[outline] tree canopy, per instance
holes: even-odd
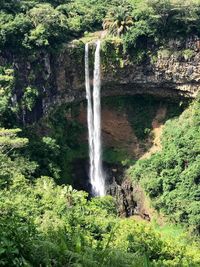
[[[120,4],[115,0],[110,1],[102,0],[95,1],[91,0],[65,0],[45,1],[39,0],[25,1],[6,1],[2,0],[0,3],[0,49],[2,52],[6,49],[10,49],[12,52],[43,48],[48,49],[58,49],[62,43],[68,42],[74,38],[78,38],[84,35],[85,32],[92,32],[105,29],[112,35],[121,35],[127,51],[140,43],[141,38],[159,43],[164,43],[166,39],[173,38],[185,38],[186,36],[195,35],[199,36],[200,32],[199,23],[200,19],[200,4],[198,0],[186,1],[183,3],[178,0],[164,0],[160,1],[154,0],[144,0],[140,1],[134,0],[123,0]]]

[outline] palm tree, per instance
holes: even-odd
[[[119,36],[124,34],[133,24],[133,20],[129,13],[128,9],[121,6],[117,7],[108,12],[103,22],[103,28],[104,30],[108,30],[110,34],[116,35]]]

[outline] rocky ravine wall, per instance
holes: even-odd
[[[182,98],[194,98],[200,89],[200,52],[197,44],[193,41],[187,42],[181,46],[175,40],[168,45],[168,49],[162,49],[157,53],[156,57],[151,56],[144,62],[136,64],[126,55],[119,55],[119,49],[115,51],[115,45],[111,44],[112,51],[107,51],[107,54],[102,51],[102,96],[125,95],[147,94],[163,98],[170,98],[174,100]],[[33,54],[28,56],[18,56],[4,55],[4,57],[0,57],[0,65],[7,63],[12,64],[15,70],[16,78],[15,94],[19,100],[23,94],[23,89],[29,86],[36,87],[39,91],[39,96],[35,107],[31,113],[27,111],[26,118],[27,122],[35,121],[49,111],[56,104],[69,103],[85,99],[84,74],[84,44],[80,42],[77,44],[71,44],[64,47],[61,52],[52,54],[42,51]],[[181,52],[185,49],[190,49],[190,57]],[[91,78],[93,67],[91,61]],[[122,57],[118,61],[115,59]]]
[[[194,98],[200,89],[200,54],[199,50],[194,43],[187,43],[185,49],[189,49],[192,54],[189,58],[178,50],[179,49],[177,44],[172,42],[169,48],[174,50],[172,51],[164,49],[159,51],[157,56],[153,63],[151,58],[139,64],[133,63],[125,54],[121,59],[120,63],[112,62],[113,58],[108,59],[106,65],[104,65],[104,59],[107,55],[102,52],[102,96],[126,95],[147,94],[163,98],[170,98],[174,100],[182,98]],[[85,99],[84,76],[84,46],[78,47],[75,45],[70,47],[66,47],[56,58],[49,58],[48,72],[53,76],[54,86],[54,93],[43,99],[43,106],[45,113],[53,103],[71,102]],[[91,71],[93,67],[91,62]]]

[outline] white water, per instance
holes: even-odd
[[[90,166],[90,170],[89,174],[90,180],[91,181],[94,176],[94,140],[93,131],[94,133],[93,126],[93,116],[91,92],[90,84],[89,71],[89,48],[88,44],[86,44],[85,49],[85,85],[86,89],[87,107],[87,116],[88,132],[89,150]]]
[[[90,168],[90,173],[89,171],[90,180],[92,187],[93,194],[97,196],[105,196],[105,182],[102,165],[101,136],[101,97],[100,93],[101,87],[101,83],[100,60],[100,40],[97,43],[95,54],[94,69],[93,90],[93,94],[91,93],[89,73],[89,48],[87,43],[85,49],[85,81],[87,104],[88,104],[87,109],[88,134],[89,144]]]

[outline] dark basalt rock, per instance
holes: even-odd
[[[132,185],[130,180],[128,179],[124,179],[121,184],[117,184],[117,182],[115,181],[110,185],[108,187],[107,193],[111,195],[116,198],[117,203],[117,207],[119,216],[128,217],[134,215],[137,204],[135,200],[134,201],[133,190]]]
[[[149,57],[145,62],[135,63],[130,59],[128,55],[123,55],[122,61],[121,65],[111,61],[103,66],[106,55],[102,52],[102,96],[131,95],[152,95],[161,98],[169,98],[173,101],[188,98],[195,98],[200,88],[200,57],[199,48],[194,39],[189,39],[181,49],[192,49],[193,53],[192,57],[188,58],[183,55],[177,57],[177,53],[173,51],[174,47],[179,50],[179,45],[172,39],[168,46],[171,50],[169,54],[165,55],[164,50],[160,50],[154,63]],[[23,120],[27,123],[32,123],[51,111],[56,106],[66,103],[78,102],[85,99],[84,54],[84,44],[79,45],[65,45],[61,51],[56,53],[48,53],[45,51],[40,51],[36,52],[32,55],[21,56],[6,54],[0,56],[0,65],[7,64],[14,66],[16,82],[14,90],[15,96],[18,102],[23,95],[23,91],[27,86],[36,87],[39,91],[39,96],[34,108],[31,112],[25,111]]]
[[[101,92],[102,96],[131,95],[142,94],[151,95],[162,98],[170,98],[174,101],[186,98],[194,98],[197,94],[200,88],[200,54],[195,42],[190,40],[186,41],[182,51],[189,48],[193,51],[193,55],[191,58],[187,58],[182,55],[177,56],[176,50],[173,54],[174,48],[179,49],[179,45],[174,41],[172,39],[169,45],[170,53],[166,57],[164,49],[159,51],[155,63],[150,58],[144,62],[136,64],[130,59],[128,55],[123,55],[123,62],[122,66],[111,61],[107,64],[104,65],[104,57],[106,57],[102,51],[102,88]],[[43,108],[44,112],[48,112],[51,107],[55,104],[68,103],[85,99],[84,55],[84,49],[80,51],[80,47],[74,46],[72,47],[66,46],[58,56],[52,60],[51,72],[54,76],[53,82],[54,82],[55,93],[44,99],[43,104]]]
[[[107,194],[113,196],[116,200],[117,205],[117,209],[119,216],[128,217],[134,215],[137,208],[137,202],[134,200],[132,183],[128,178],[124,178],[124,167],[119,165],[104,163],[104,169],[106,174]],[[78,190],[83,190],[88,192],[90,197],[92,197],[91,186],[89,179],[88,172],[89,166],[88,161],[81,159],[77,159],[79,160],[74,161],[72,165],[73,165],[72,174],[73,172],[73,187]]]

